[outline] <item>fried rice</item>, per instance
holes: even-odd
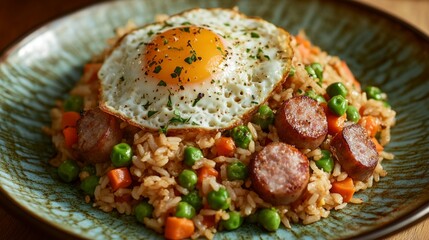
[[[226,189],[231,199],[229,210],[215,210],[205,207],[192,218],[195,228],[192,238],[204,237],[211,240],[218,230],[217,225],[221,220],[229,218],[229,211],[238,211],[242,217],[250,216],[262,208],[275,207],[280,215],[282,224],[288,229],[293,224],[310,224],[328,217],[331,211],[340,210],[350,204],[363,203],[362,199],[353,197],[349,202],[345,202],[340,194],[330,192],[333,182],[341,181],[349,177],[340,164],[336,161],[332,172],[328,173],[318,168],[315,162],[322,157],[321,150],[329,148],[332,135],[328,136],[320,146],[314,150],[300,149],[310,160],[310,180],[299,201],[283,206],[275,206],[263,200],[251,187],[251,179],[230,181],[227,177],[226,168],[227,164],[238,160],[247,165],[255,153],[260,151],[268,142],[280,142],[275,126],[269,126],[269,131],[263,131],[259,125],[250,122],[246,124],[253,137],[248,149],[237,148],[232,157],[216,156],[215,143],[223,134],[222,132],[212,133],[186,133],[178,135],[167,135],[163,133],[138,130],[134,133],[132,146],[133,152],[132,163],[129,169],[134,181],[133,186],[113,191],[106,173],[114,168],[110,162],[95,164],[96,174],[100,179],[93,196],[83,196],[83,201],[106,212],[116,211],[122,214],[133,215],[135,205],[142,199],[146,199],[154,207],[153,216],[144,220],[144,226],[163,234],[166,219],[181,200],[183,195],[189,194],[189,190],[177,184],[177,176],[185,167],[183,160],[185,146],[195,146],[202,150],[204,157],[191,167],[196,171],[204,167],[216,168],[219,172],[219,178],[209,176],[203,180],[199,190],[202,197],[212,190],[217,190],[222,187]],[[292,36],[292,46],[294,50],[292,65],[296,74],[289,76],[282,89],[280,89],[269,99],[268,104],[274,111],[286,100],[311,89],[321,96],[326,95],[326,87],[335,82],[342,82],[349,91],[347,98],[350,104],[359,109],[362,116],[372,116],[378,119],[381,127],[378,142],[383,146],[390,142],[390,128],[395,125],[395,111],[381,102],[368,97],[343,61],[338,57],[330,55],[311,43],[306,37],[302,31],[296,36]],[[78,160],[72,150],[65,145],[61,125],[63,111],[63,101],[56,101],[56,107],[51,110],[52,125],[44,130],[51,136],[58,153],[49,163],[57,167],[67,159],[77,160],[80,166],[85,165]],[[84,99],[84,110],[97,108],[98,82],[91,80],[96,72],[86,69],[82,78],[68,94],[80,96]],[[392,154],[381,150],[376,168],[371,176],[365,181],[354,181],[355,192],[359,192],[371,187],[388,173],[382,167],[382,161],[394,159]],[[305,71],[305,66],[315,62],[320,63],[324,70],[324,81],[320,85]],[[124,27],[117,30],[117,37],[108,41],[111,47],[123,35],[135,28],[131,22]],[[105,53],[95,56],[90,64],[100,65],[109,49]],[[214,225],[206,224],[206,217],[214,218]],[[87,178],[89,173],[81,172],[79,176],[80,180]],[[120,127],[124,129],[130,126],[125,122],[121,122]],[[204,204],[208,201],[203,197]]]

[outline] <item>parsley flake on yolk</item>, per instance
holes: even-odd
[[[210,76],[216,71],[223,60],[225,49],[219,36],[210,30],[200,27],[190,26],[175,28],[162,32],[155,36],[151,43],[149,43],[145,54],[145,59],[144,63],[148,73],[153,78],[164,81],[168,84],[175,84],[198,83],[210,79]]]

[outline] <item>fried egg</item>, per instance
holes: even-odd
[[[194,9],[170,17],[166,21],[153,23],[135,30],[123,37],[105,60],[98,74],[100,81],[100,108],[128,122],[141,128],[157,130],[167,128],[171,130],[221,130],[228,129],[248,119],[251,113],[269,98],[275,89],[283,83],[290,68],[293,53],[290,44],[290,37],[287,32],[262,19],[248,17],[234,10],[226,9]]]

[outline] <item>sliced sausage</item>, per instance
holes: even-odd
[[[113,146],[121,142],[122,138],[122,132],[120,128],[119,123],[115,117],[104,112],[98,108],[86,111],[77,124],[77,129],[78,139],[77,150],[81,159],[90,163],[98,163],[108,161],[110,158],[110,154]]]
[[[323,142],[328,132],[328,127],[327,118],[325,113],[323,107],[319,105],[317,101],[306,96],[296,96],[285,101],[276,113],[275,124],[279,138],[284,142],[295,146],[298,148],[302,148],[315,149]]]
[[[275,205],[285,205],[293,202],[299,198],[308,184],[309,178],[309,162],[306,156],[293,146],[280,142],[274,142],[267,145],[259,152],[255,156],[251,161],[250,166],[250,175],[252,182],[252,186],[254,190],[262,199]]]
[[[367,135],[364,129],[359,124],[352,124],[347,126],[332,139],[330,148],[333,154],[347,174],[353,179],[362,181],[371,176],[378,162],[378,153],[375,145]]]

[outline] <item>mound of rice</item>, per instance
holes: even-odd
[[[221,132],[210,134],[205,133],[168,136],[162,133],[139,130],[134,135],[132,165],[129,169],[135,182],[131,187],[112,191],[106,172],[113,168],[110,162],[96,164],[96,175],[101,177],[93,197],[85,196],[85,201],[106,212],[115,211],[128,215],[133,214],[133,208],[140,199],[147,199],[154,207],[153,218],[144,218],[144,225],[162,234],[166,218],[181,200],[181,196],[187,194],[188,190],[177,183],[177,176],[184,169],[183,158],[185,146],[196,146],[202,150],[205,157],[196,163],[192,168],[197,170],[205,166],[219,169],[220,178],[208,177],[203,180],[200,190],[201,195],[205,196],[209,191],[225,187],[231,199],[230,210],[239,211],[242,216],[250,216],[261,208],[272,207],[270,203],[265,202],[252,190],[250,179],[229,181],[226,175],[226,164],[238,160],[247,165],[254,153],[262,149],[266,143],[279,141],[275,127],[270,125],[269,131],[265,132],[257,125],[250,122],[246,124],[251,131],[253,138],[248,149],[237,148],[233,157],[215,156],[215,141],[222,136]],[[283,101],[311,89],[322,96],[326,94],[326,87],[335,82],[341,82],[349,89],[348,101],[358,109],[363,109],[360,115],[372,115],[380,121],[381,129],[379,143],[384,146],[390,142],[390,128],[395,124],[395,112],[380,101],[368,99],[342,60],[323,51],[309,42],[302,32],[297,36],[292,38],[292,42],[295,53],[293,60],[294,75],[288,78],[284,87],[276,92],[269,101],[269,106],[275,111]],[[346,204],[340,194],[330,192],[333,182],[345,180],[347,176],[337,161],[331,174],[318,169],[315,162],[321,158],[321,149],[328,149],[332,136],[329,135],[320,147],[314,150],[300,149],[310,160],[310,179],[306,190],[299,201],[285,206],[276,206],[281,217],[281,222],[286,228],[290,228],[292,223],[310,224],[328,216],[331,210],[338,210],[346,207],[348,203],[357,204],[361,203],[363,199],[353,198]],[[51,110],[52,126],[44,130],[53,137],[51,138],[59,154],[50,161],[52,165],[57,166],[67,159],[76,159],[72,151],[65,146],[61,128],[61,119],[63,111],[62,101],[58,101],[57,106]],[[216,226],[207,226],[204,222],[205,217],[213,217],[216,223],[229,217],[227,211],[207,209],[203,208],[192,220],[196,229],[191,238],[205,237],[211,239],[217,231]],[[78,95],[84,97],[84,110],[91,109],[97,106],[97,81],[89,81],[94,73],[86,70],[84,76],[70,92],[71,95]],[[381,165],[384,159],[394,159],[392,154],[381,151],[377,166],[372,176],[364,182],[354,181],[355,191],[361,191],[372,186],[387,174]],[[324,82],[320,85],[309,76],[304,67],[314,62],[320,63],[324,69]],[[118,29],[118,38],[135,27],[131,23],[122,29]],[[99,64],[105,55],[94,57],[93,64]],[[89,175],[83,171],[80,175],[81,180]],[[128,123],[122,122],[120,128],[126,128]],[[115,39],[108,41],[113,44]],[[207,201],[204,196],[203,201]]]

